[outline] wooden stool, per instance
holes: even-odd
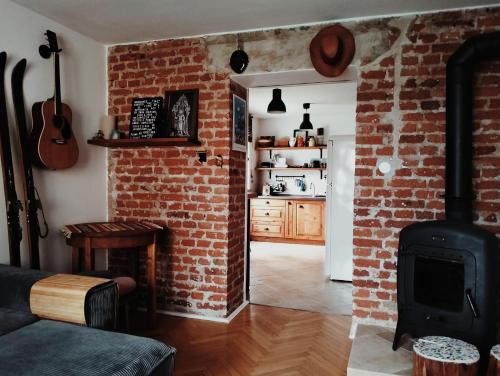
[[[147,310],[149,327],[154,327],[156,320],[156,254],[158,237],[163,230],[161,226],[145,221],[140,222],[112,222],[84,223],[72,225],[66,225],[62,230],[66,237],[66,243],[72,247],[72,256],[73,273],[77,273],[81,271],[88,272],[94,270],[95,264],[95,249],[114,249],[118,248],[136,253],[140,247],[147,247],[146,270],[146,278],[148,291]]]
[[[489,364],[488,367],[487,376],[500,376],[500,363],[499,365],[500,357],[500,345],[496,345],[494,346],[493,346],[490,352]]]
[[[476,347],[463,341],[447,337],[431,336],[418,339],[413,348],[414,353],[413,362],[413,376],[425,376],[429,375],[436,376],[477,376],[479,369],[479,365],[480,355]]]

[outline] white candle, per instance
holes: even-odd
[[[116,120],[116,116],[114,115],[105,115],[101,118],[100,129],[103,133],[105,139],[109,139],[111,136],[111,134],[115,128]]]

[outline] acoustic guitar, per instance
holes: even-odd
[[[31,135],[32,153],[33,162],[39,167],[56,170],[72,167],[78,161],[79,151],[78,146],[72,130],[72,112],[69,106],[62,102],[61,98],[59,54],[62,50],[58,47],[57,37],[54,32],[47,30],[46,34],[49,45],[42,45],[39,50],[42,57],[49,58],[52,54],[54,61],[54,73],[55,83],[54,96],[43,102],[37,102],[32,106],[33,127]]]

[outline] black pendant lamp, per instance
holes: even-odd
[[[306,112],[303,114],[303,120],[301,124],[300,125],[300,129],[303,130],[312,130],[313,128],[313,126],[311,122],[310,121],[310,115],[307,111],[310,107],[310,103],[304,103],[303,106]]]
[[[285,113],[286,111],[286,107],[284,103],[281,98],[281,89],[273,89],[273,98],[269,104],[267,110],[268,113]]]

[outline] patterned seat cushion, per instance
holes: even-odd
[[[118,333],[99,330],[54,321],[42,320],[0,337],[0,375],[37,376],[134,376],[158,375],[161,368],[161,375],[173,375],[175,349],[155,340]]]

